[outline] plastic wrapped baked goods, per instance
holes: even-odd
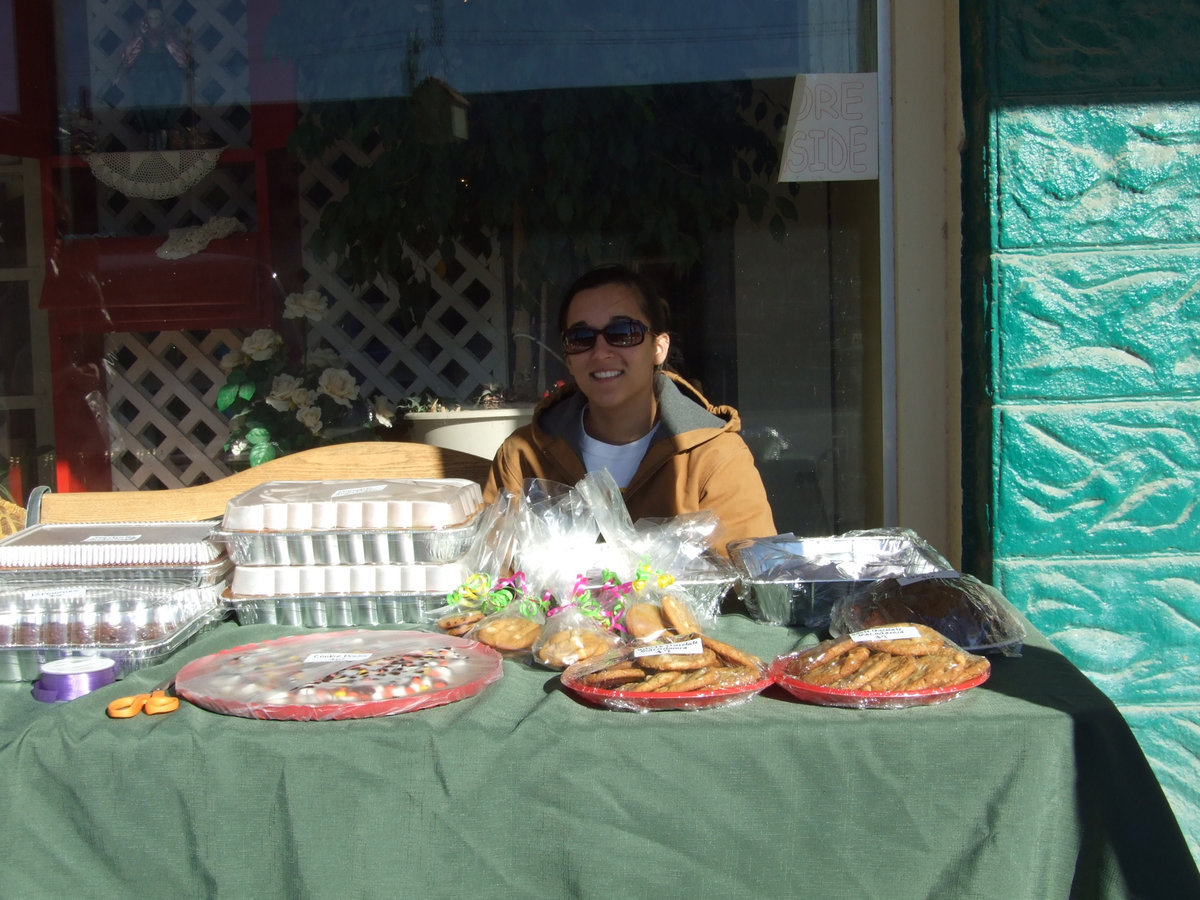
[[[902,622],[917,623],[931,627],[964,649],[978,653],[997,652],[1012,656],[1019,655],[1025,638],[1025,629],[1018,616],[999,590],[968,574],[910,580],[893,578],[883,579],[856,596],[843,599],[836,604],[831,617],[830,630],[833,635],[847,634],[868,628]]]
[[[210,540],[215,526],[210,522],[159,522],[155,523],[43,523],[21,530],[0,542],[0,575],[27,583],[37,581],[56,584],[168,582],[177,585],[209,586],[221,583],[229,573],[231,564],[222,546]]]
[[[404,631],[353,630],[295,635],[234,648],[190,662],[176,677],[176,693],[198,706],[223,714],[264,719],[305,720],[333,720],[393,715],[454,702],[474,695],[502,677],[502,660],[496,652],[474,641],[451,636]]]
[[[229,500],[218,536],[225,544],[237,565],[335,565],[441,563],[459,560],[472,545],[483,509],[479,485],[466,479],[378,479],[313,482],[268,482]]]
[[[844,598],[854,596],[879,579],[890,577],[912,577],[934,573],[957,574],[951,565],[929,543],[907,529],[876,529],[848,532],[834,536],[799,538],[789,534],[731,542],[729,550],[742,579],[738,591],[749,612],[757,619],[775,624],[827,627],[835,603]]]
[[[620,637],[605,627],[605,622],[589,616],[577,608],[567,608],[558,611],[548,618],[532,648],[534,660],[547,668],[562,669],[577,662],[596,657],[622,644]]]
[[[569,666],[560,678],[566,688],[589,702],[615,710],[646,712],[654,710],[695,710],[739,704],[750,700],[772,683],[767,668],[758,657],[708,636],[686,635],[649,643],[637,643]]]
[[[820,705],[860,708],[897,708],[945,702],[986,681],[991,669],[987,658],[968,653],[935,630],[917,623],[899,623],[829,639],[811,648],[776,658],[769,668],[774,681],[800,699]]]
[[[0,681],[35,680],[44,661],[77,655],[100,656],[115,661],[114,676],[118,679],[141,667],[160,661],[224,615],[219,586],[198,587],[160,583],[48,585],[38,581],[22,583],[9,577],[0,590]]]

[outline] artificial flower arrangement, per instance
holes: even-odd
[[[299,320],[302,352],[293,353],[280,333],[270,328],[257,329],[220,359],[227,380],[217,393],[216,408],[232,418],[230,432],[225,448],[235,460],[254,466],[275,458],[323,444],[368,439],[376,426],[392,427],[396,410],[384,395],[362,398],[360,386],[333,348],[326,346],[308,347],[308,328],[323,317],[329,308],[325,297],[316,290],[288,294],[284,304],[283,319]]]
[[[439,412],[451,412],[469,409],[497,409],[518,401],[499,385],[494,383],[489,383],[483,385],[465,400],[442,397],[430,391],[412,395],[401,400],[398,409],[404,413]]]

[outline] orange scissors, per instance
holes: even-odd
[[[169,713],[179,708],[180,702],[172,691],[174,676],[156,687],[150,692],[121,697],[109,703],[107,707],[108,716],[114,718],[132,718],[143,712],[150,715]]]

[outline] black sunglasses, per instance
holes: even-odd
[[[640,321],[630,319],[615,321],[599,330],[586,326],[573,326],[564,331],[562,337],[562,348],[567,355],[589,351],[595,346],[598,336],[602,334],[607,344],[612,347],[627,348],[642,344],[649,327]]]

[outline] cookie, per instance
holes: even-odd
[[[574,663],[599,655],[610,649],[610,645],[601,635],[589,629],[565,628],[550,634],[536,650],[535,654],[542,663],[552,667],[563,668]]]
[[[651,674],[648,678],[638,683],[632,683],[625,686],[621,690],[636,692],[655,692],[663,690],[674,690],[673,685],[681,679],[683,673],[679,671],[659,671]]]
[[[699,634],[702,630],[700,624],[690,607],[686,602],[671,594],[664,594],[660,601],[663,615],[666,621],[677,634]]]
[[[676,680],[669,684],[655,689],[659,692],[682,692],[697,691],[715,684],[717,680],[717,669],[705,667],[694,671],[681,672]]]
[[[580,679],[583,684],[603,689],[617,689],[624,685],[644,681],[648,675],[646,670],[624,663],[619,663],[584,676]]]
[[[917,623],[897,623],[889,627],[895,628],[900,627],[916,629],[918,637],[886,640],[868,640],[861,642],[872,650],[898,655],[921,656],[936,653],[946,645],[945,638],[935,630],[925,625]]]
[[[653,638],[662,634],[667,627],[660,609],[657,605],[642,601],[631,606],[626,610],[624,619],[626,628],[633,637],[641,639]]]
[[[471,613],[454,614],[444,617],[437,622],[438,627],[450,635],[461,636],[471,629],[475,624],[485,618],[481,612],[476,611]]]
[[[760,658],[742,651],[728,644],[703,635],[701,639],[705,647],[712,650],[723,660],[730,665],[761,668],[763,664]]]
[[[758,667],[738,666],[725,666],[711,669],[714,675],[714,680],[711,686],[718,688],[729,688],[752,684],[760,680],[764,675]]]
[[[475,628],[472,637],[483,643],[502,651],[516,651],[529,649],[533,645],[541,631],[541,625],[529,619],[516,616],[505,616],[485,623]]]
[[[705,647],[702,652],[697,654],[652,654],[639,657],[638,664],[644,668],[656,671],[684,671],[698,669],[716,664],[717,657],[714,651]]]

